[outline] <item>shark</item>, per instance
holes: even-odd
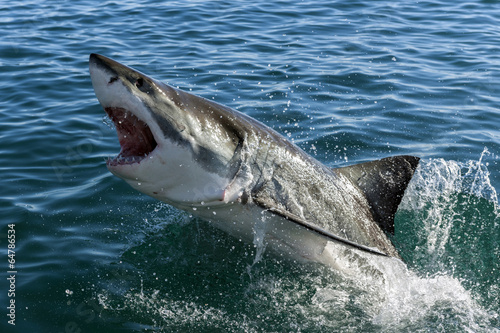
[[[395,231],[394,218],[402,198],[419,162],[419,157],[406,155],[394,156],[338,168],[326,166],[273,129],[245,114],[215,102],[173,87],[102,55],[91,54],[89,60],[90,77],[97,99],[115,126],[121,149],[117,155],[108,159],[106,165],[111,173],[121,178],[136,190],[203,219],[233,236],[248,242],[254,241],[257,234],[265,240],[265,246],[280,254],[318,262],[335,267],[340,257],[357,253],[367,256],[402,258],[389,238]]]

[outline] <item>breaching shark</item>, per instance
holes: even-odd
[[[371,255],[401,258],[387,235],[394,233],[394,216],[420,159],[412,156],[397,156],[335,169],[324,165],[271,128],[240,112],[165,84],[102,55],[91,54],[89,64],[92,83],[97,98],[116,128],[121,149],[116,157],[108,159],[107,166],[110,171],[139,191],[206,220],[235,237],[251,242],[258,230],[265,236],[265,244],[279,253],[315,261],[334,266],[339,253],[357,252]],[[343,251],[327,251],[327,244]]]

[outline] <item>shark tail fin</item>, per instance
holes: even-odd
[[[420,160],[418,157],[402,155],[402,156],[389,157],[379,160],[336,169],[333,171],[343,174],[362,190],[370,206],[371,213],[381,229],[388,233],[394,234],[394,217],[408,185]]]

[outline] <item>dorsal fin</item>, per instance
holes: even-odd
[[[396,156],[375,161],[334,169],[335,172],[339,172],[348,178],[362,190],[370,206],[370,209],[374,219],[384,232],[394,233],[394,216],[403,197],[406,188],[414,173],[419,161],[419,157],[409,156]]]

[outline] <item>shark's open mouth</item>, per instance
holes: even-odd
[[[114,158],[107,161],[108,166],[112,166],[139,163],[150,153],[156,148],[157,143],[148,125],[130,112],[122,108],[109,107],[104,109],[114,124],[116,128],[121,149],[120,153]]]

